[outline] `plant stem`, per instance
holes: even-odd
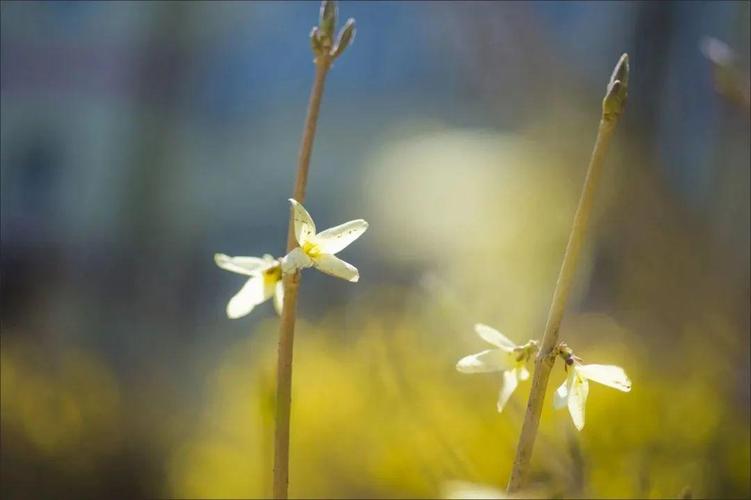
[[[535,362],[535,369],[523,424],[507,489],[509,494],[516,492],[523,486],[528,471],[550,373],[553,367],[557,353],[559,330],[577,266],[588,223],[592,210],[593,200],[601,175],[607,150],[625,103],[626,85],[628,73],[628,57],[624,54],[616,67],[608,87],[608,92],[603,102],[603,110],[593,151],[591,156],[582,191],[575,214],[572,227],[554,292],[540,349]],[[622,80],[615,80],[618,75]]]
[[[298,157],[298,166],[293,198],[300,203],[304,203],[311,155],[313,144],[326,77],[330,68],[331,62],[327,57],[319,56],[317,59],[315,77],[311,91],[308,106],[307,114]],[[290,215],[290,219],[287,242],[287,251],[294,249],[297,244],[294,233],[294,225],[292,215]]]
[[[284,299],[281,317],[278,347],[276,414],[273,479],[273,498],[286,499],[288,491],[290,419],[292,366],[297,297],[300,283],[300,273],[296,272],[284,277]],[[297,174],[293,197],[300,203],[304,203],[311,154],[325,81],[331,62],[328,57],[323,56],[316,59],[316,69],[314,82],[311,90],[306,118],[298,158]],[[287,252],[291,251],[297,244],[294,233],[294,221],[291,214],[289,224],[287,243]]]

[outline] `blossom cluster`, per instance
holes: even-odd
[[[496,330],[484,324],[475,324],[475,331],[485,341],[495,347],[466,356],[459,360],[456,367],[459,372],[470,373],[502,372],[502,383],[496,408],[501,412],[520,382],[529,379],[527,364],[538,349],[536,340],[531,340],[522,345],[518,345]],[[557,354],[565,360],[564,368],[568,373],[567,378],[555,393],[553,405],[556,409],[567,407],[575,427],[580,431],[585,426],[585,406],[588,395],[590,380],[624,392],[631,391],[631,382],[623,369],[614,365],[590,364],[582,364],[581,360],[562,342],[557,348]]]
[[[284,277],[307,268],[314,268],[324,273],[352,282],[359,281],[359,269],[335,255],[360,237],[368,228],[368,223],[361,218],[318,232],[314,221],[306,209],[294,199],[290,199],[296,246],[282,258],[275,258],[266,253],[263,257],[230,256],[219,253],[214,256],[215,263],[221,268],[247,277],[245,284],[229,301],[226,308],[227,317],[235,319],[247,315],[258,305],[272,298],[277,313],[281,314],[284,300]],[[538,351],[538,343],[534,339],[518,345],[491,326],[476,323],[475,330],[481,339],[494,347],[461,358],[456,365],[458,371],[464,373],[501,372],[502,381],[496,406],[500,413],[520,383],[529,379],[530,373],[527,367]],[[581,431],[585,422],[585,406],[589,391],[589,380],[625,392],[630,392],[631,382],[623,369],[615,365],[585,364],[562,342],[554,352],[565,360],[564,368],[568,373],[565,381],[555,392],[553,403],[555,409],[567,407],[576,428]]]
[[[242,317],[248,314],[258,305],[273,297],[276,311],[281,314],[283,305],[284,287],[283,281],[284,275],[292,274],[306,268],[313,267],[324,273],[352,282],[359,281],[359,273],[356,267],[334,256],[363,234],[368,227],[368,223],[362,219],[353,220],[318,233],[313,219],[304,207],[294,199],[290,199],[294,224],[294,230],[297,246],[282,258],[275,258],[267,254],[260,258],[240,256],[234,257],[219,253],[214,256],[215,263],[222,269],[247,276],[247,281],[239,291],[230,299],[226,309],[227,316],[233,319]]]

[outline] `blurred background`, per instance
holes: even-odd
[[[576,432],[566,411],[553,412],[548,393],[529,486],[538,495],[557,497],[749,497],[749,485],[749,6],[749,2],[519,3],[341,2],[339,19],[357,18],[358,37],[329,74],[312,162],[306,205],[321,229],[358,217],[370,221],[370,231],[340,255],[361,269],[358,285],[306,271],[301,291],[294,369],[290,495],[298,497],[437,497],[456,479],[502,489],[510,470],[530,383],[522,383],[503,414],[496,413],[499,374],[463,375],[454,370],[459,357],[487,348],[471,328],[476,321],[492,325],[517,342],[540,338],[598,122],[601,101],[611,70],[623,51],[632,57],[629,103],[609,155],[592,225],[561,335],[585,362],[623,365],[634,382],[631,394],[591,385],[585,430]],[[2,497],[257,497],[270,495],[277,318],[269,302],[239,321],[226,319],[225,305],[244,280],[215,267],[212,254],[282,254],[298,147],[313,70],[308,33],[317,20],[316,2],[6,2],[0,6],[2,34],[1,114],[1,463]],[[734,51],[700,50],[712,36]],[[551,394],[566,376],[558,363],[549,382]],[[720,78],[712,53],[726,64]],[[741,94],[725,92],[729,78]]]

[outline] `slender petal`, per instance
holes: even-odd
[[[517,368],[518,372],[518,378],[520,381],[524,381],[528,380],[530,375],[529,371],[525,365],[523,365]]]
[[[518,385],[517,372],[516,370],[507,370],[503,372],[503,382],[501,387],[497,404],[497,408],[498,412],[501,412],[512,394]]]
[[[239,318],[246,315],[251,312],[256,305],[261,303],[265,300],[264,295],[264,281],[262,277],[258,276],[252,276],[245,284],[236,295],[231,298],[226,309],[227,316],[232,319]]]
[[[585,423],[585,406],[588,394],[588,380],[576,374],[569,388],[568,407],[571,417],[576,428],[581,431]]]
[[[221,268],[233,272],[249,276],[261,271],[268,266],[268,262],[261,258],[253,257],[233,257],[220,253],[214,255],[215,263]]]
[[[481,373],[492,372],[511,369],[511,365],[509,357],[507,353],[499,349],[490,349],[478,353],[466,356],[458,361],[456,367],[459,372],[466,373]]]
[[[579,374],[586,378],[615,389],[625,392],[631,391],[631,382],[624,370],[620,367],[612,365],[588,364],[590,365],[580,365],[575,368]]]
[[[277,280],[267,279],[269,278],[264,277],[264,295],[263,297],[265,301],[271,298],[275,295]]]
[[[295,236],[299,245],[304,245],[309,239],[315,235],[316,229],[314,222],[312,218],[304,207],[294,199],[289,199],[293,209],[293,213]]]
[[[512,350],[517,346],[514,343],[498,331],[492,327],[479,323],[475,325],[475,332],[485,341],[497,347],[507,350]]]
[[[359,279],[359,271],[352,265],[330,254],[320,254],[314,261],[314,266],[321,271],[327,274],[352,282],[357,282]]]
[[[562,383],[554,393],[553,404],[554,409],[559,409],[563,408],[567,406],[568,401],[570,378],[566,378],[568,379]]]
[[[268,254],[264,254],[262,258],[266,263],[269,267],[275,265],[277,260],[272,255]]]
[[[283,307],[284,289],[284,285],[282,280],[280,280],[276,283],[276,287],[274,297],[274,307],[277,313],[277,314],[281,315]]]
[[[299,247],[296,247],[282,259],[282,263],[281,264],[283,273],[289,273],[306,268],[311,267],[314,263],[312,259]]]
[[[362,219],[357,219],[328,229],[317,234],[315,238],[323,253],[331,254],[335,254],[345,248],[363,234],[368,227],[368,223]]]

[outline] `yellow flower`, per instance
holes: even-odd
[[[250,277],[240,291],[230,299],[226,309],[227,317],[234,319],[239,318],[250,313],[255,306],[264,302],[273,296],[275,309],[281,315],[284,291],[282,281],[282,274],[280,261],[267,254],[263,258],[251,257],[231,257],[224,254],[214,254],[215,263],[221,268],[236,273],[245,275]]]
[[[619,366],[594,364],[583,365],[575,360],[566,381],[556,390],[553,402],[554,408],[559,409],[567,405],[573,422],[577,429],[581,431],[585,422],[585,406],[589,388],[588,379],[624,392],[629,392],[631,388],[631,382],[623,369]]]
[[[459,360],[456,367],[459,372],[466,373],[481,373],[502,371],[502,383],[497,404],[497,408],[500,413],[520,381],[529,379],[529,372],[526,367],[526,363],[537,349],[537,343],[533,339],[523,346],[518,346],[498,331],[484,324],[475,324],[475,331],[482,339],[496,347],[467,356]]]
[[[345,248],[365,232],[368,227],[368,223],[361,219],[353,220],[318,233],[314,222],[309,214],[302,205],[293,199],[289,199],[293,209],[295,237],[299,246],[292,250],[282,261],[283,272],[288,273],[309,267],[313,267],[327,274],[356,283],[359,279],[359,272],[354,266],[338,258],[334,255]]]

